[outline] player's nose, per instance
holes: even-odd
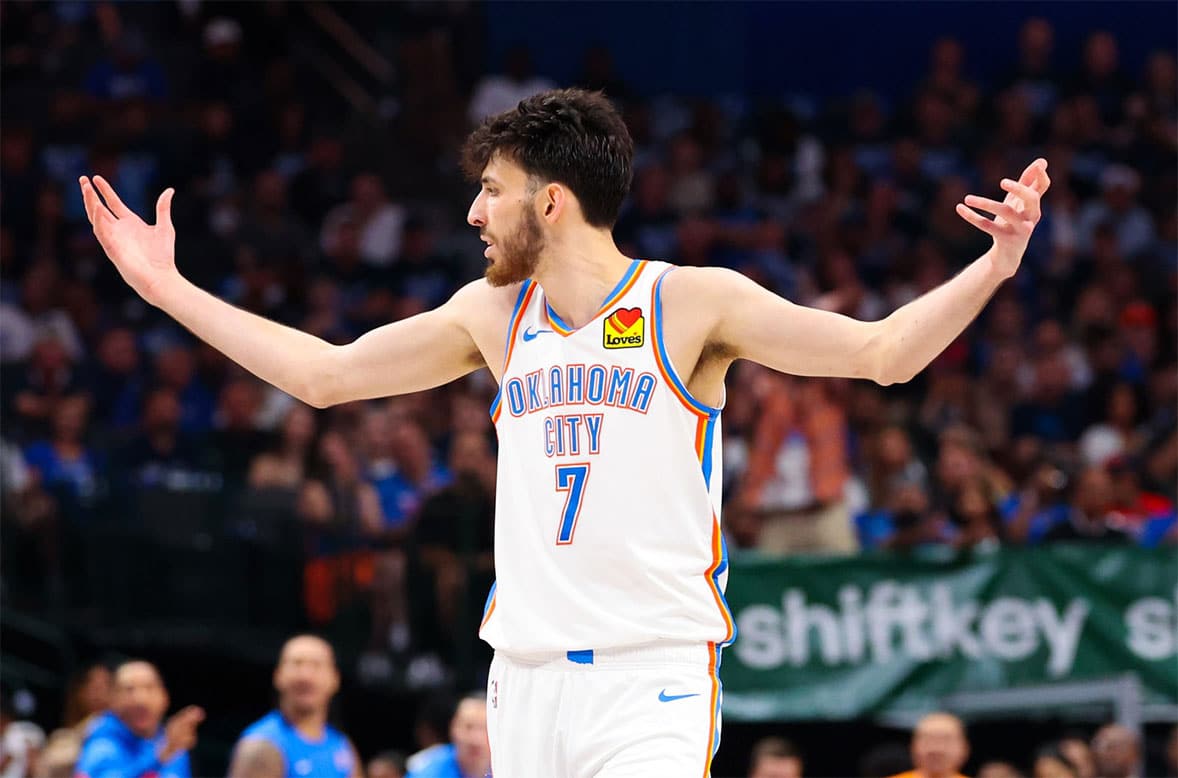
[[[467,221],[471,226],[480,227],[486,226],[486,220],[484,211],[481,205],[482,198],[480,194],[472,203],[467,216]]]

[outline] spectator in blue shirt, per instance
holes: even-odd
[[[482,692],[476,692],[464,697],[459,703],[451,721],[450,730],[451,743],[432,750],[428,762],[409,773],[408,778],[485,778],[490,775],[490,751],[487,730],[487,698]]]
[[[203,710],[195,706],[188,706],[172,716],[164,727],[161,722],[169,704],[169,697],[157,669],[147,661],[132,661],[122,664],[115,672],[111,709],[96,719],[85,740],[75,771],[75,778],[192,778],[188,752],[196,744],[196,729],[205,716]]]
[[[332,647],[321,638],[311,635],[299,635],[288,640],[282,650],[274,676],[274,685],[279,695],[278,707],[246,729],[235,749],[229,772],[230,778],[357,778],[363,775],[363,767],[350,740],[327,722],[331,701],[339,689],[340,679]]]

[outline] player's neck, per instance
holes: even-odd
[[[580,328],[596,315],[601,304],[629,267],[631,260],[619,251],[608,230],[588,229],[560,238],[550,240],[534,278],[543,289],[547,302],[565,322],[574,328]]]
[[[308,740],[315,741],[321,740],[325,734],[326,722],[326,712],[310,711],[299,711],[287,706],[281,708],[282,715],[292,727]]]

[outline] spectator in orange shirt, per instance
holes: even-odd
[[[963,723],[956,717],[947,713],[938,712],[926,715],[918,723],[914,731],[910,750],[914,769],[892,778],[965,778],[959,773],[969,756],[969,746]]]
[[[764,397],[751,442],[748,467],[740,495],[739,507],[759,513],[763,522],[758,548],[767,553],[814,552],[853,553],[859,550],[843,491],[848,477],[845,410],[830,396],[830,383],[813,380],[799,381],[774,375],[772,388]]]

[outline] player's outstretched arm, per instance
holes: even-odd
[[[104,179],[82,177],[80,184],[89,220],[102,247],[125,281],[148,302],[164,310],[190,331],[262,379],[313,406],[322,407],[344,402],[418,391],[445,383],[483,366],[483,360],[460,316],[462,297],[474,294],[471,284],[440,308],[377,329],[342,347],[240,309],[214,297],[184,279],[176,269],[174,257],[175,233],[170,214],[174,189],[165,190],[156,204],[156,225],[148,225],[129,209]]]
[[[692,284],[692,297],[710,297],[703,309],[713,312],[714,320],[707,340],[733,357],[749,359],[780,371],[797,375],[866,378],[886,385],[910,380],[948,346],[978,314],[1001,283],[1016,272],[1031,235],[1041,216],[1040,201],[1050,184],[1046,161],[1040,158],[1027,167],[1018,181],[1004,180],[1000,185],[1008,194],[1003,202],[971,195],[956,207],[959,216],[993,237],[992,247],[953,279],[900,308],[880,322],[862,322],[830,312],[802,307],[784,300],[737,273],[715,269],[700,271],[698,282]],[[970,210],[976,208],[995,215],[993,221]]]

